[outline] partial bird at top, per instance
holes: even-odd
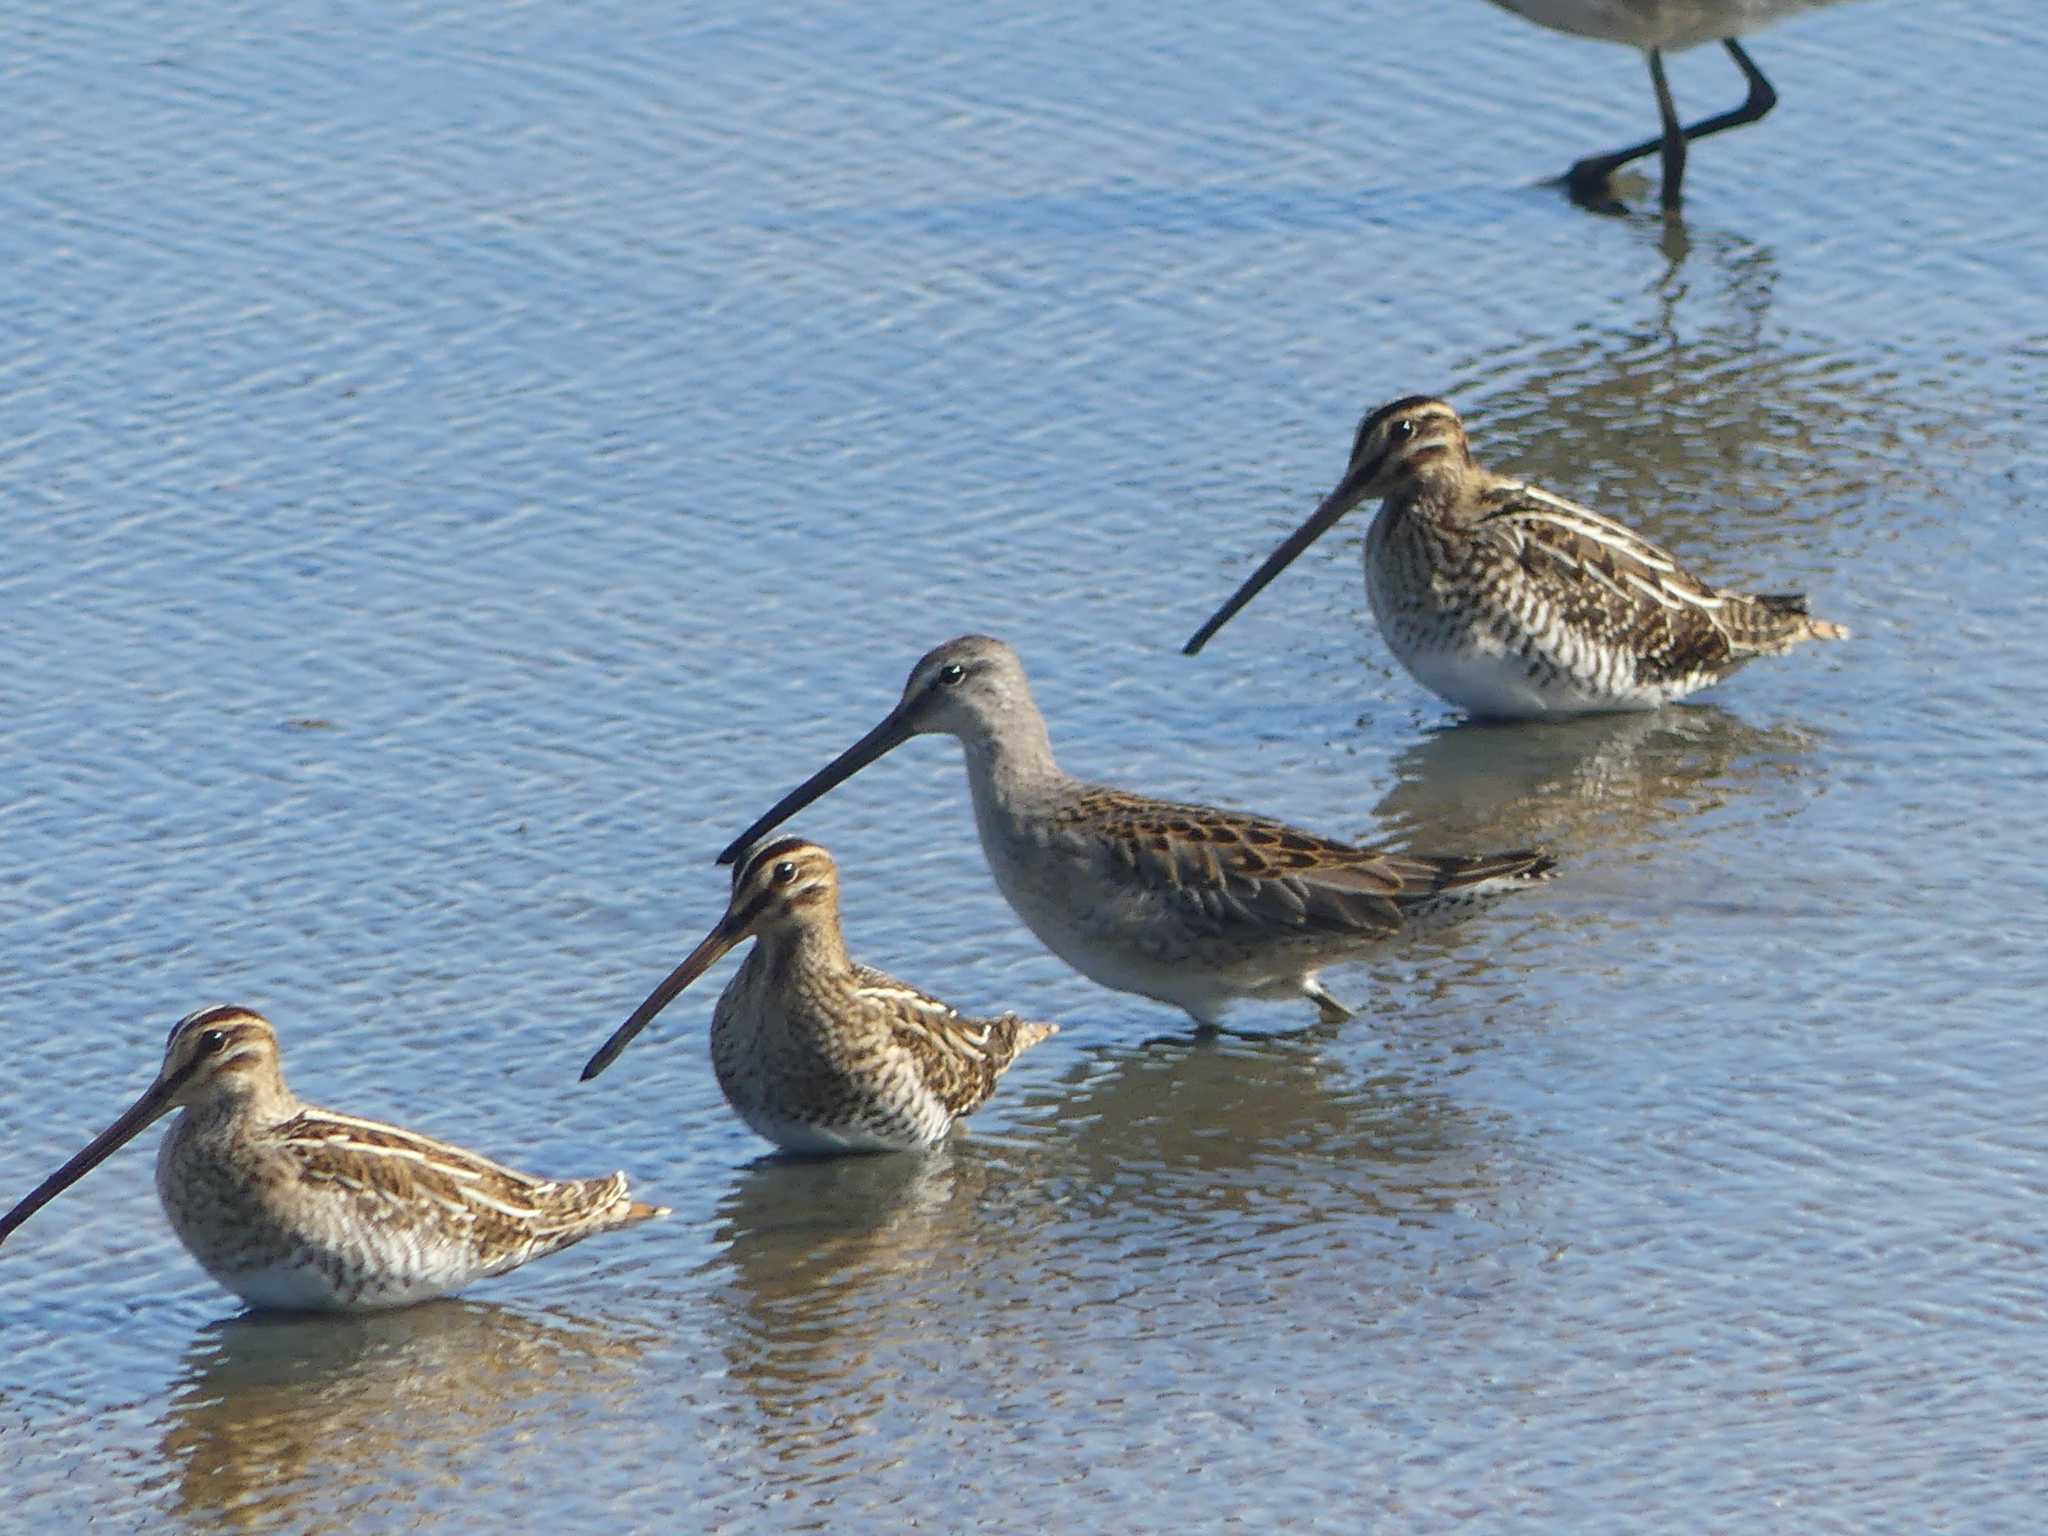
[[[1474,462],[1460,418],[1443,400],[1412,395],[1378,408],[1360,422],[1345,476],[1314,512],[1186,643],[1185,654],[1196,654],[1221,627],[1350,509],[1372,496],[1384,499],[1363,544],[1366,582],[1373,614],[1398,661],[1427,688],[1481,718],[1520,719],[1656,708],[1719,681],[1755,657],[1782,653],[1810,639],[1847,639],[1846,627],[1812,617],[1801,594],[1750,594],[1716,588],[1618,521]]]
[[[1680,208],[1688,142],[1762,119],[1777,103],[1777,93],[1736,39],[1794,14],[1839,0],[1491,0],[1495,5],[1543,26],[1574,35],[1633,46],[1646,52],[1663,128],[1657,136],[1615,151],[1582,158],[1562,178],[1574,202],[1608,212],[1619,207],[1611,187],[1611,176],[1624,165],[1660,150],[1663,165],[1662,204],[1668,211]],[[1666,78],[1662,56],[1712,41],[1720,41],[1747,80],[1748,94],[1742,105],[1687,125],[1680,123]]]

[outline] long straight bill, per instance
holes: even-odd
[[[4,1216],[0,1216],[0,1243],[44,1206],[169,1110],[172,1098],[183,1077],[169,1081],[157,1080],[129,1109]]]
[[[1196,655],[1211,637],[1285,568],[1362,499],[1365,485],[1370,482],[1371,474],[1363,470],[1349,473],[1300,527],[1295,530],[1209,620],[1202,625],[1184,647],[1184,655]]]
[[[884,720],[834,760],[780,800],[723,849],[716,860],[720,864],[731,864],[738,855],[767,831],[779,825],[848,778],[909,738],[911,733],[907,705],[899,704]]]
[[[712,932],[671,972],[589,1060],[580,1074],[580,1081],[593,1080],[617,1058],[636,1035],[670,1003],[748,933],[747,925],[730,911]]]

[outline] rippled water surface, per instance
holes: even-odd
[[[1755,40],[1784,101],[1771,121],[1695,148],[1685,225],[1584,214],[1537,180],[1654,123],[1640,59],[1535,29],[1480,4],[1000,8],[937,4],[253,7],[29,2],[0,20],[1,948],[0,1206],[27,1191],[140,1091],[174,1017],[219,997],[269,1012],[301,1092],[557,1173],[627,1169],[675,1214],[428,1308],[355,1322],[243,1317],[173,1242],[151,1190],[151,1135],[43,1213],[0,1253],[0,1531],[1151,1530],[2037,1530],[2048,1340],[2042,834],[2048,231],[2041,208],[2043,21],[2034,0],[1832,6]],[[1432,851],[1547,844],[1565,878],[1468,926],[1331,973],[1361,1016],[1342,1030],[1197,1044],[1177,1014],[1066,973],[1010,917],[979,863],[955,746],[918,741],[804,814],[843,862],[854,951],[963,1004],[1064,1022],[938,1157],[779,1164],[723,1108],[704,1051],[715,972],[594,1085],[579,1064],[723,906],[711,854],[758,809],[879,717],[919,652],[967,628],[1018,644],[1074,771]],[[1354,518],[1192,661],[1179,642],[1335,479],[1360,411],[1415,389],[1449,393],[1486,459],[1623,515],[1722,579],[1809,593],[1855,640],[1766,665],[1664,715],[1516,729],[1465,726],[1396,670],[1365,617]],[[1714,49],[1673,63],[1689,113],[1731,105],[1740,80]],[[1254,1031],[1309,1021],[1277,1005],[1241,1014]]]

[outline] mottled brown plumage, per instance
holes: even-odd
[[[565,1182],[535,1178],[455,1146],[387,1124],[337,1114],[301,1103],[284,1082],[273,1028],[245,1007],[215,1006],[192,1012],[172,1030],[158,1078],[132,1108],[0,1221],[0,1241],[57,1194],[163,1114],[183,1109],[159,1151],[158,1195],[181,1242],[218,1282],[257,1307],[354,1311],[401,1305],[443,1295],[593,1236],[666,1213],[629,1197],[624,1174]]]
[[[1436,904],[1496,880],[1538,881],[1551,875],[1556,860],[1533,850],[1482,856],[1412,856],[1340,842],[1255,814],[1151,800],[1101,786],[1088,786],[1055,812],[1056,824],[1088,830],[1102,839],[1137,882],[1194,895],[1219,923],[1248,921],[1264,910],[1267,922],[1330,935],[1395,934]]]
[[[362,1205],[364,1215],[377,1206],[411,1206],[436,1209],[468,1230],[480,1254],[490,1254],[497,1273],[586,1236],[614,1214],[638,1221],[659,1214],[657,1208],[629,1200],[625,1174],[564,1181],[537,1178],[456,1147],[389,1125],[308,1109],[266,1133],[274,1149],[289,1154],[297,1181],[309,1189],[327,1188]]]
[[[1684,568],[1675,557],[1615,520],[1528,484],[1495,474],[1473,461],[1461,422],[1450,405],[1415,395],[1370,413],[1359,426],[1349,469],[1339,486],[1187,644],[1190,654],[1350,508],[1375,495],[1384,501],[1364,543],[1367,586],[1375,616],[1396,658],[1425,685],[1476,715],[1511,718],[1653,708],[1719,681],[1752,658],[1780,653],[1810,639],[1847,639],[1846,628],[1811,617],[1803,597],[1720,590]]]
[[[982,1106],[1019,1053],[1056,1032],[1057,1026],[1016,1017],[971,1018],[914,987],[850,959],[840,930],[838,869],[826,849],[792,836],[774,841],[736,862],[728,911],[715,928],[594,1055],[582,1074],[587,1081],[605,1069],[644,1026],[727,951],[751,937],[757,942],[715,1006],[710,1044],[716,1078],[733,1109],[761,1136],[788,1150],[809,1153],[927,1149],[943,1139],[955,1121]]]

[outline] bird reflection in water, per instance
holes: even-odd
[[[752,1398],[760,1459],[750,1471],[777,1488],[806,1494],[858,1482],[864,1467],[927,1454],[954,1414],[983,1412],[980,1400],[1060,1395],[1104,1333],[1174,1335],[1188,1306],[1311,1306],[1327,1319],[1374,1307],[1373,1252],[1407,1248],[1443,1222],[1464,1223],[1500,1205],[1512,1158],[1506,1123],[1405,1074],[1367,1074],[1307,1043],[1224,1041],[1169,1051],[1126,1046],[1077,1052],[1061,1082],[1033,1082],[1008,1106],[1015,1137],[976,1133],[925,1159],[760,1163],[746,1172],[719,1208],[727,1282],[712,1292],[729,1379]],[[1054,1292],[1105,1308],[1093,1322],[1045,1309],[1038,1298]],[[1406,1263],[1386,1266],[1389,1276],[1415,1274]]]
[[[1687,704],[1651,713],[1499,726],[1473,722],[1430,731],[1395,757],[1391,767],[1392,785],[1374,808],[1374,828],[1396,842],[1423,829],[1450,839],[1518,836],[1569,850],[1576,866],[1596,868],[1604,856],[1639,853],[1663,858],[1692,838],[1683,826],[1694,819],[1776,815],[1805,802],[1820,784],[1822,731],[1802,725],[1753,726],[1719,707]]]
[[[978,1334],[997,1320],[985,1299],[1007,1288],[1002,1266],[1030,1251],[1034,1221],[1017,1193],[996,1188],[1009,1173],[983,1155],[977,1137],[957,1138],[924,1157],[815,1160],[765,1159],[747,1169],[719,1205],[716,1235],[729,1281],[712,1292],[729,1379],[758,1407],[763,1460],[782,1469],[773,1475],[801,1484],[813,1470],[826,1477],[845,1459],[847,1437],[905,1406],[886,1361],[900,1351],[938,1343],[954,1327],[969,1326]]]
[[[407,1485],[449,1485],[517,1425],[606,1419],[605,1402],[631,1390],[639,1357],[659,1340],[650,1330],[601,1325],[561,1314],[444,1300],[398,1311],[343,1318],[249,1313],[200,1328],[185,1353],[160,1440],[163,1459],[176,1472],[175,1511],[195,1531],[245,1530],[347,1533],[357,1528],[365,1508]],[[436,1501],[455,1526],[463,1520],[460,1501]]]
[[[1024,1114],[1045,1119],[1050,1165],[1037,1172],[1070,1218],[1104,1224],[1135,1239],[1148,1232],[1185,1257],[1211,1245],[1234,1246],[1255,1229],[1276,1252],[1291,1245],[1294,1229],[1315,1227],[1334,1215],[1368,1226],[1495,1204],[1505,1124],[1445,1093],[1424,1071],[1361,1071],[1356,1055],[1302,1039],[1267,1041],[1228,1039],[1180,1050],[1101,1048],[1078,1061],[1065,1081],[1025,1105]],[[1258,1265],[1240,1278],[1257,1285]]]
[[[1901,487],[1933,487],[1899,450],[1915,436],[1955,434],[1968,402],[1895,376],[1895,362],[1859,363],[1829,337],[1790,331],[1772,319],[1781,267],[1772,249],[1727,231],[1679,231],[1660,225],[1637,233],[1665,257],[1662,270],[1633,294],[1619,295],[1612,309],[1564,334],[1535,335],[1453,363],[1448,372],[1451,397],[1484,401],[1471,412],[1496,467],[1614,513],[1659,544],[1711,557],[1717,576],[1731,585],[1760,582],[1853,594],[1864,521],[1894,535]]]

